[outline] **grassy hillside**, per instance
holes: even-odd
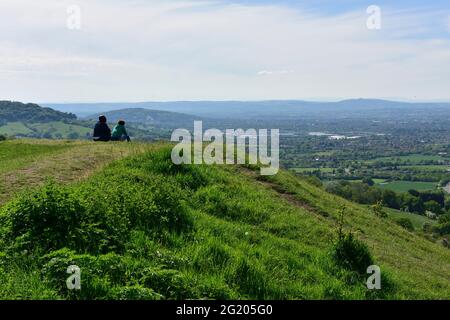
[[[66,113],[54,110],[50,108],[45,108],[38,105],[30,103],[26,104],[20,102],[8,101],[0,101],[0,121],[4,123],[9,122],[26,122],[30,123],[41,122],[61,121],[68,120],[75,120],[76,118],[75,114]]]
[[[48,108],[44,108],[35,104],[25,104],[18,102],[4,101],[0,101],[0,135],[14,137],[18,136],[22,137],[45,138],[51,139],[54,138],[71,138],[69,139],[85,138],[88,134],[92,132],[92,126],[88,127],[82,123],[77,121],[75,114],[65,113]]]
[[[42,122],[34,123],[10,122],[0,127],[0,134],[5,136],[16,137],[46,138],[47,139],[83,139],[92,133],[93,124],[89,127],[77,122],[70,122],[68,123],[60,121],[51,121],[53,122],[40,123]]]
[[[436,225],[438,222],[425,216],[420,215],[416,214],[412,214],[394,209],[387,208],[388,213],[389,217],[395,221],[396,220],[404,218],[410,220],[415,230],[418,231],[422,230],[424,225],[427,224],[432,225]]]
[[[1,135],[10,136],[25,136],[35,133],[31,129],[27,127],[24,123],[20,122],[10,122],[8,123],[0,126],[0,133]]]
[[[54,176],[56,181],[37,181],[33,191],[17,195],[9,194],[0,212],[0,298],[15,299],[168,299],[192,298],[227,299],[233,298],[290,299],[387,299],[450,299],[450,255],[449,250],[407,231],[388,219],[379,218],[368,209],[324,192],[321,188],[284,171],[273,177],[260,177],[257,168],[228,166],[174,166],[170,159],[170,146],[162,144],[141,145],[125,144],[107,144],[50,142],[48,146],[32,151],[19,166],[7,165],[0,175],[32,168],[40,162],[53,169],[46,174]],[[380,265],[382,272],[382,290],[370,292],[365,285],[365,266],[368,262]],[[70,291],[66,289],[67,267],[74,264],[82,269],[82,290]],[[352,231],[357,239],[345,242],[345,250],[338,251],[337,230],[344,205],[344,233]],[[90,156],[93,166],[83,174],[71,175],[79,160]],[[17,148],[16,142],[2,142],[0,146],[4,150]],[[11,150],[4,160],[12,162],[15,155]],[[85,164],[79,164],[79,170],[84,171]],[[67,161],[75,154],[78,160]],[[24,154],[27,147],[21,146]]]
[[[49,176],[62,183],[71,183],[85,178],[108,163],[123,157],[136,154],[151,149],[153,145],[134,143],[130,145],[122,144],[97,144],[92,142],[78,141],[63,141],[40,139],[19,139],[0,142],[0,181],[0,206],[14,194],[26,187],[34,187],[42,185]]]

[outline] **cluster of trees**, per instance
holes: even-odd
[[[334,181],[325,185],[327,191],[352,201],[363,204],[375,204],[381,201],[387,207],[423,215],[427,211],[431,211],[437,215],[441,215],[446,213],[450,213],[450,200],[446,200],[444,192],[438,191],[431,191],[421,192],[414,190],[410,190],[405,193],[397,193],[391,190],[383,190],[374,186],[370,179],[366,179],[362,182]]]
[[[19,122],[40,123],[44,123],[54,121],[67,121],[76,120],[76,116],[74,114],[57,111],[50,108],[44,108],[36,104],[28,103],[30,104],[25,104],[20,102],[6,101],[0,101],[0,125],[3,125],[9,122]]]

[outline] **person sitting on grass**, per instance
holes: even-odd
[[[107,118],[103,115],[99,116],[99,120],[95,126],[94,130],[93,139],[94,141],[99,142],[97,141],[103,142],[107,142],[111,140],[111,130],[107,124]]]
[[[111,139],[113,141],[122,141],[126,140],[129,142],[131,141],[126,130],[125,125],[125,121],[123,120],[119,120],[117,125],[114,128],[112,132],[112,136]]]

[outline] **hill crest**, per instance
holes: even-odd
[[[67,113],[55,110],[48,107],[41,107],[40,105],[32,103],[27,103],[27,104],[15,101],[0,101],[0,125],[10,122],[44,123],[56,121],[68,121],[77,119],[76,115],[71,113]]]

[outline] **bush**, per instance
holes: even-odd
[[[362,275],[366,273],[368,267],[374,264],[373,259],[367,245],[355,238],[352,233],[346,234],[338,240],[333,249],[333,257],[336,263],[343,268],[348,270],[357,272]]]
[[[386,212],[384,211],[383,204],[381,201],[378,201],[377,203],[371,206],[371,208],[375,215],[376,215],[381,218],[387,218],[388,216]]]
[[[410,219],[406,218],[399,218],[395,220],[396,223],[405,229],[409,231],[414,231],[414,227],[413,224]]]
[[[81,230],[84,208],[82,202],[66,189],[58,186],[54,182],[50,182],[41,189],[35,192],[16,199],[5,206],[2,210],[3,219],[7,220],[10,227],[5,237],[13,242],[15,246],[21,249],[31,249],[38,246],[44,251],[48,251],[55,250],[67,246],[76,247],[75,243],[83,231]]]
[[[438,233],[438,234],[442,236],[445,235],[449,235],[450,233],[450,222],[444,222],[446,223],[440,224],[434,227],[434,231]]]
[[[344,232],[344,218],[346,209],[344,206],[340,211],[339,216],[337,233],[338,239],[332,250],[332,257],[337,265],[347,270],[356,272],[362,275],[366,273],[368,267],[374,264],[372,256],[366,244],[355,238],[352,232]]]
[[[105,171],[107,178],[97,177],[78,187],[65,187],[49,182],[39,190],[24,195],[6,205],[0,212],[5,225],[11,226],[3,236],[6,242],[21,249],[39,249],[46,252],[67,247],[76,251],[97,254],[111,252],[123,252],[132,230],[142,230],[153,239],[166,240],[166,232],[180,233],[191,231],[192,221],[183,203],[185,196],[183,191],[176,183],[159,175],[142,174],[141,172],[120,167],[116,167]]]
[[[442,224],[449,222],[450,222],[450,213],[448,213],[446,214],[441,215],[438,217],[438,221],[441,225]]]
[[[2,135],[0,135],[0,141],[5,141],[6,139],[6,137]]]

